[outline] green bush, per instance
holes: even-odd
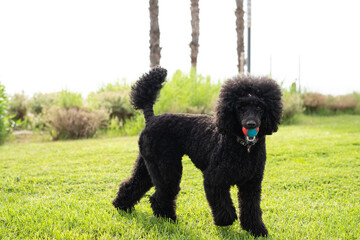
[[[129,102],[129,90],[124,90],[122,91],[104,91],[96,93],[90,93],[87,99],[88,106],[93,109],[106,109],[109,114],[109,119],[117,118],[120,125],[124,124],[126,119],[128,119],[134,115],[134,111]]]
[[[213,112],[220,89],[221,83],[219,82],[215,84],[211,82],[210,77],[204,77],[197,74],[193,69],[189,74],[185,74],[178,70],[165,84],[162,90],[161,90],[159,99],[154,107],[155,113],[160,114],[165,112],[172,113],[190,113],[209,114],[213,114]]]
[[[302,95],[301,94],[296,88],[295,82],[294,85],[293,83],[289,89],[290,90],[284,89],[282,90],[283,94],[282,100],[283,102],[283,110],[282,123],[289,124],[287,123],[292,123],[295,119],[296,116],[300,114],[304,111]]]
[[[57,93],[47,93],[45,94],[41,93],[37,93],[33,95],[33,97],[29,99],[28,104],[28,108],[29,112],[27,118],[29,123],[28,128],[30,128],[33,130],[41,130],[41,131],[45,130],[47,126],[46,121],[46,115],[47,111],[52,107],[50,106],[55,106],[56,104],[61,102],[58,98]],[[62,101],[65,102],[70,102],[68,101]],[[66,94],[63,94],[63,98],[64,96]]]
[[[134,136],[139,134],[143,129],[145,125],[145,120],[143,114],[141,114],[138,112],[135,116],[130,119],[126,120],[124,125],[120,130],[120,134],[123,136]]]
[[[95,109],[97,110],[104,109],[108,112],[109,116],[108,129],[108,134],[112,136],[114,135],[118,136],[120,130],[124,125],[126,120],[130,119],[135,113],[134,109],[131,106],[129,100],[129,95],[131,87],[129,84],[127,84],[125,79],[123,79],[114,83],[110,83],[102,86],[98,91],[89,94],[87,100],[87,106],[91,109]]]
[[[220,82],[213,84],[209,77],[204,77],[195,73],[195,71],[191,71],[190,74],[185,74],[180,71],[176,71],[172,78],[167,80],[163,88],[161,89],[159,98],[154,107],[155,114],[170,113],[184,113],[213,114],[214,109],[221,85]],[[113,84],[109,84],[101,88],[100,92],[89,95],[88,100],[89,106],[95,106],[95,108],[105,107],[109,112],[122,113],[118,116],[126,116],[119,118],[122,121],[117,121],[111,120],[108,125],[107,134],[112,136],[117,134],[130,136],[139,134],[145,125],[144,117],[140,111],[134,111],[130,105],[128,97],[131,87],[124,81]],[[112,113],[111,116],[117,116]],[[94,102],[98,104],[97,107]]]
[[[30,113],[37,115],[44,113],[48,107],[49,108],[51,106],[56,104],[57,98],[57,94],[55,93],[43,94],[41,93],[37,93],[33,95],[33,96],[28,102],[28,109]]]
[[[5,88],[0,82],[0,145],[1,143],[2,145],[11,129],[11,120],[7,112],[7,97],[5,92]]]
[[[108,121],[107,114],[103,111],[90,111],[84,108],[74,107],[69,107],[69,108],[53,106],[49,109],[48,114],[48,121],[50,133],[53,139],[53,140],[89,138],[94,136],[94,135],[102,125]]]
[[[282,123],[291,123],[297,115],[302,113],[304,109],[303,106],[303,101],[300,93],[294,93],[284,92],[283,95],[283,112]]]
[[[122,92],[130,91],[131,87],[126,81],[125,79],[120,80],[122,81],[118,81],[114,83],[109,83],[105,85],[104,85],[100,88],[98,92],[111,92],[115,91]]]
[[[82,107],[83,105],[83,99],[81,94],[79,93],[74,93],[67,90],[62,90],[62,91],[56,94],[56,105],[60,107],[62,107],[68,109],[72,107]]]
[[[46,115],[46,110],[44,113],[36,114],[28,114],[28,115],[26,119],[27,123],[26,128],[30,130],[38,130],[42,131],[46,130],[47,126]],[[50,108],[45,108],[47,109],[51,108],[49,107]]]
[[[13,116],[13,120],[19,120],[24,121],[26,117],[27,113],[27,98],[24,93],[23,91],[22,93],[18,94],[14,94],[14,95],[10,97],[8,104],[9,114]]]

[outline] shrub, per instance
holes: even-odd
[[[107,84],[102,86],[98,92],[111,92],[115,91],[122,92],[130,91],[131,87],[126,81],[125,79],[120,80],[122,81],[118,81],[114,83],[109,83]]]
[[[13,120],[19,120],[24,121],[26,117],[27,113],[27,98],[24,93],[23,91],[21,94],[14,94],[14,95],[10,97],[8,104],[9,114],[13,115]]]
[[[282,123],[289,123],[293,122],[295,116],[302,113],[304,109],[303,106],[303,101],[300,93],[296,92],[291,93],[287,91],[283,91],[283,112]]]
[[[33,130],[39,130],[41,131],[46,130],[47,125],[46,116],[46,111],[45,113],[35,114],[31,114],[33,113],[28,114],[27,118],[28,122],[27,128]],[[49,107],[45,109],[49,109],[51,107]]]
[[[213,114],[213,112],[220,89],[221,85],[220,82],[215,84],[211,82],[210,77],[204,77],[197,74],[193,69],[190,74],[185,74],[180,71],[176,71],[171,80],[168,80],[161,91],[158,102],[155,104],[154,109],[156,113],[162,113],[166,112],[175,113],[186,113]]]
[[[323,95],[318,93],[305,93],[304,96],[304,103],[305,111],[308,113],[316,112],[324,108],[327,100],[326,96]]]
[[[141,132],[145,125],[145,120],[143,114],[141,114],[138,112],[135,116],[130,119],[126,120],[124,125],[123,126],[120,130],[120,134],[123,136],[133,136],[137,135]]]
[[[3,144],[4,141],[11,129],[11,120],[7,112],[7,98],[5,92],[5,88],[0,82],[0,144]]]
[[[160,93],[159,99],[154,106],[155,114],[161,114],[166,112],[171,113],[198,113],[213,114],[214,109],[221,85],[220,82],[213,84],[209,77],[205,77],[198,75],[193,71],[189,74],[185,74],[178,70],[165,84]],[[145,123],[143,115],[139,111],[135,112],[129,104],[129,99],[130,85],[126,84],[125,80],[113,84],[108,84],[101,88],[99,92],[90,94],[88,98],[88,104],[91,108],[98,109],[102,107],[106,108],[110,113],[110,117],[117,117],[120,121],[110,120],[107,131],[108,135],[117,135],[116,131],[121,135],[137,135],[144,127]]]
[[[304,105],[306,109],[306,113],[314,113],[318,114],[325,115],[340,113],[360,113],[360,104],[359,95],[356,93],[338,96],[327,95],[323,95],[318,93],[304,93]]]
[[[134,111],[129,102],[129,90],[125,90],[123,91],[107,91],[89,94],[88,99],[88,106],[94,109],[106,109],[109,114],[110,119],[117,118],[119,123],[120,124],[124,124],[126,119],[128,119],[134,115]]]
[[[62,107],[68,109],[72,107],[82,107],[83,105],[83,99],[80,93],[74,93],[67,90],[62,90],[62,91],[56,94],[56,105],[60,107]]]
[[[349,95],[335,96],[328,96],[327,102],[326,103],[326,107],[332,111],[335,112],[355,112],[356,106],[356,102],[355,98],[353,94],[347,94]]]
[[[356,105],[355,112],[358,114],[360,114],[360,94],[355,92],[353,93],[354,97],[355,101],[356,101]]]
[[[46,120],[46,114],[50,107],[56,105],[56,103],[61,101],[57,101],[57,94],[55,93],[49,93],[45,94],[39,93],[37,93],[33,95],[33,96],[28,102],[28,108],[29,112],[28,116],[29,124],[28,128],[29,127],[34,130],[43,130],[47,127]]]
[[[50,133],[53,139],[53,140],[66,139],[73,139],[88,138],[92,137],[103,124],[108,121],[107,114],[103,111],[90,111],[86,109],[77,107],[71,107],[67,108],[54,106],[49,109],[48,116],[48,122],[50,129]]]
[[[51,106],[56,104],[57,97],[56,93],[45,94],[39,93],[37,93],[33,95],[33,96],[28,102],[28,110],[33,114],[38,115],[45,112],[44,111]]]

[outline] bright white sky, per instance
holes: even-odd
[[[149,69],[149,25],[148,0],[18,0],[14,1],[0,0],[0,82],[5,85],[7,92],[11,94],[23,91],[29,96],[36,92],[54,92],[65,88],[69,90],[86,94],[97,89],[103,84],[125,78],[132,82]],[[252,0],[252,53],[251,70],[254,75],[265,75],[271,72],[273,77],[288,86],[299,77],[299,57],[301,85],[308,90],[331,94],[342,94],[360,90],[359,58],[360,54],[360,1],[350,0]],[[214,81],[221,80],[234,76],[237,72],[235,18],[235,0],[200,0],[200,45],[198,61],[198,72],[204,75],[210,75]],[[188,45],[191,40],[190,9],[190,1],[178,0],[159,0],[159,18],[162,52],[161,65],[168,69],[170,76],[177,69],[188,72],[190,68],[190,49]]]

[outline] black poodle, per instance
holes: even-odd
[[[154,116],[153,107],[167,74],[165,69],[157,67],[141,77],[132,87],[131,96],[131,102],[134,108],[143,110],[146,125],[139,138],[139,154],[136,160],[131,177],[121,183],[116,197],[113,201],[113,205],[118,209],[127,211],[131,210],[134,206],[151,187],[155,186],[155,194],[149,198],[154,215],[176,220],[176,198],[179,191],[182,172],[182,157],[186,154],[203,174],[205,191],[212,213],[215,225],[222,226],[230,225],[238,218],[230,196],[230,187],[236,185],[239,190],[238,194],[241,226],[245,230],[250,232],[255,236],[266,236],[268,232],[262,220],[262,212],[260,208],[261,186],[266,159],[265,136],[277,131],[282,115],[281,89],[275,81],[265,77],[259,78],[244,76],[237,76],[225,82],[221,90],[214,117],[206,115],[178,114],[165,114]],[[252,131],[252,136],[247,135],[247,131]]]

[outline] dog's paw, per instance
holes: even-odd
[[[244,226],[243,224],[241,225],[243,229],[249,232],[255,237],[266,237],[268,235],[268,231],[264,224],[261,222],[262,223],[253,224],[250,226]]]
[[[156,217],[160,217],[169,219],[175,222],[176,222],[176,216],[175,207],[173,203],[164,202],[163,201],[161,205],[158,200],[154,197],[150,197],[151,208],[153,209],[153,212]]]
[[[236,214],[235,209],[230,209],[232,210],[224,211],[220,211],[215,215],[214,216],[214,224],[218,226],[227,226],[232,225],[235,220],[237,219],[237,215]]]
[[[127,204],[123,201],[121,201],[117,196],[112,202],[113,206],[118,210],[124,211],[126,212],[130,212],[128,213],[132,212],[132,211],[134,207],[133,205]]]
[[[268,235],[268,231],[265,226],[264,228],[251,230],[249,232],[255,237],[265,237]]]

